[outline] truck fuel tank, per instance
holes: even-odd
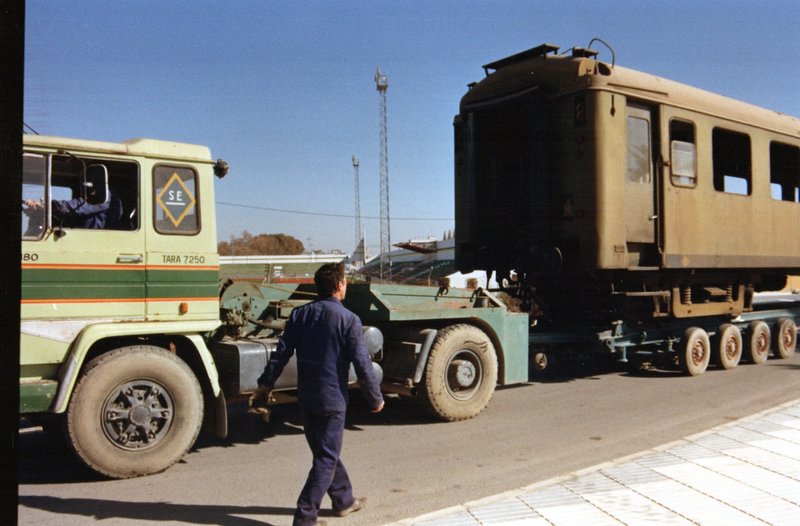
[[[227,397],[231,398],[252,392],[258,387],[257,380],[263,372],[268,359],[277,348],[278,339],[274,338],[249,338],[235,339],[227,338],[209,341],[209,347],[216,363],[220,378],[220,384]],[[364,340],[370,355],[374,360],[380,359],[383,348],[383,335],[377,327],[365,326],[363,330]],[[278,390],[288,390],[297,388],[297,366],[296,355],[292,355],[274,387]],[[381,366],[373,361],[373,369],[379,382],[383,376]],[[353,384],[358,379],[351,364],[348,381]]]
[[[277,339],[233,339],[212,340],[209,345],[211,352],[214,357],[220,377],[220,383],[227,397],[231,397],[251,392],[258,387],[257,379],[262,374],[268,358],[277,346]],[[296,386],[296,361],[293,356],[281,376],[276,387],[291,387]]]

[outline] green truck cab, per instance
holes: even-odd
[[[223,437],[227,435],[227,403],[242,399],[255,389],[257,378],[277,343],[290,310],[316,296],[310,286],[220,280],[213,179],[226,175],[227,163],[213,160],[208,147],[148,139],[113,143],[24,135],[20,345],[20,414],[31,420],[58,424],[75,453],[90,469],[111,478],[125,478],[162,472],[189,452],[202,428]],[[487,406],[497,384],[527,381],[527,314],[511,313],[492,294],[443,288],[361,284],[350,286],[345,304],[362,318],[368,348],[385,392],[420,397],[436,418],[451,421],[474,417]],[[275,387],[278,401],[289,400],[296,387],[296,368],[291,360]]]
[[[213,191],[214,172],[224,176],[225,163],[213,161],[207,147],[145,139],[111,143],[26,135],[24,139],[23,173],[22,270],[20,336],[20,414],[64,413],[67,433],[79,456],[97,471],[128,476],[153,472],[178,458],[194,443],[203,421],[204,407],[217,407],[206,402],[222,397],[214,362],[202,335],[219,327],[218,262]]]

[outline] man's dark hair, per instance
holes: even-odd
[[[314,281],[319,295],[323,297],[331,296],[336,290],[339,282],[344,281],[345,277],[344,264],[340,263],[328,263],[321,266],[316,272],[314,276]]]

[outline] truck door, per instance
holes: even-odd
[[[137,163],[119,160],[56,154],[25,153],[23,159],[22,286],[22,318],[79,320],[140,319],[144,316],[144,238],[137,215],[139,196],[139,172]],[[74,322],[74,329],[80,329],[81,322]]]
[[[629,263],[633,266],[649,266],[658,264],[655,242],[656,238],[657,217],[655,211],[655,191],[656,179],[654,175],[653,148],[652,144],[653,132],[651,111],[645,107],[628,105],[627,110],[627,169],[625,177],[625,197],[624,195],[626,238],[629,255]]]
[[[210,165],[187,165],[180,163],[159,163],[152,167],[151,195],[152,217],[147,229],[147,275],[146,280],[147,318],[153,320],[214,320],[219,318],[218,279],[218,258],[217,254],[212,181]]]

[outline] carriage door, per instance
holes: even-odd
[[[624,202],[627,250],[629,255],[629,266],[650,266],[658,264],[655,236],[657,217],[654,210],[654,192],[655,184],[652,141],[652,118],[650,109],[639,106],[627,106],[627,167],[625,179],[625,197]]]

